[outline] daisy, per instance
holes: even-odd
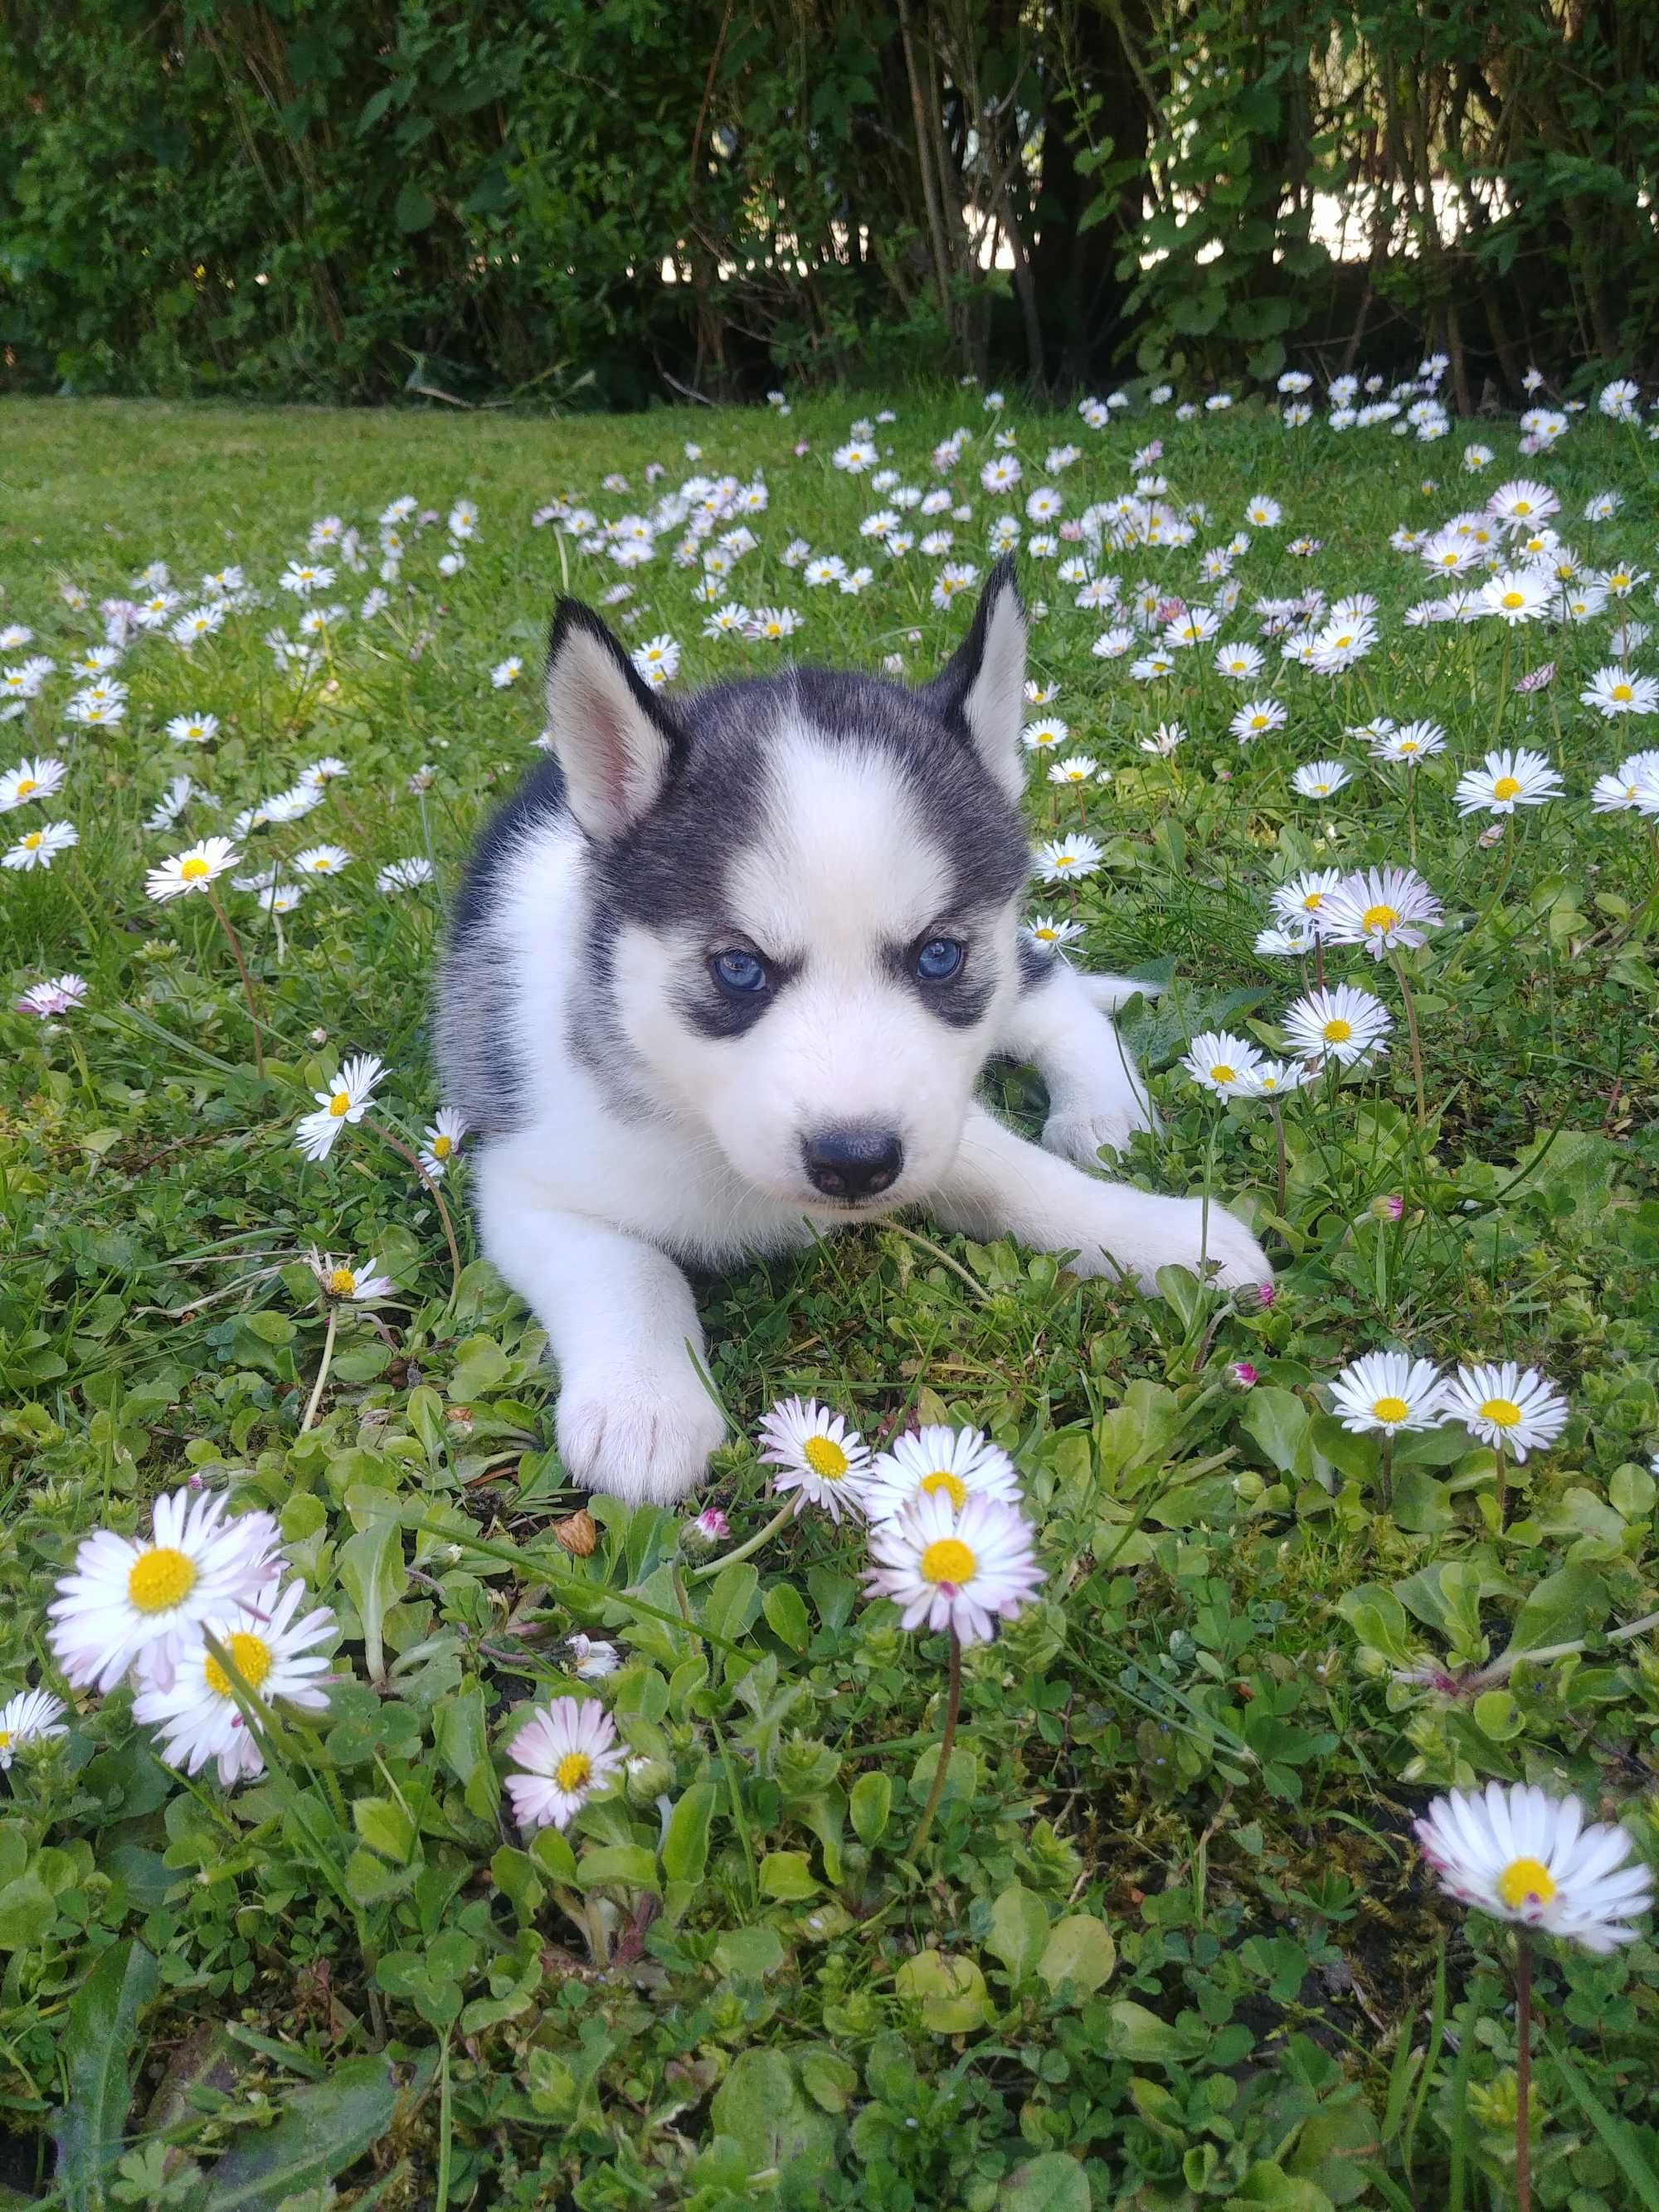
[[[1246,1097],[1270,1099],[1292,1092],[1301,1088],[1309,1079],[1310,1071],[1300,1063],[1293,1060],[1263,1060],[1248,1073],[1240,1082],[1237,1094]]]
[[[228,838],[214,836],[179,854],[171,856],[147,873],[146,895],[153,901],[162,903],[191,893],[207,890],[210,885],[240,858]]]
[[[1193,1080],[1223,1099],[1243,1094],[1263,1057],[1255,1047],[1230,1032],[1202,1032],[1194,1037],[1182,1064]]]
[[[1266,733],[1285,726],[1287,720],[1286,710],[1276,700],[1267,698],[1246,702],[1233,716],[1229,725],[1230,731],[1241,744],[1248,743]]]
[[[440,1109],[430,1124],[427,1125],[420,1153],[421,1163],[433,1180],[441,1180],[459,1149],[469,1126],[466,1117],[459,1109],[446,1107]]]
[[[50,1648],[70,1683],[108,1692],[134,1667],[141,1680],[168,1686],[189,1633],[204,1620],[224,1618],[242,1603],[255,1601],[275,1572],[276,1523],[264,1510],[226,1521],[224,1496],[179,1490],[155,1501],[152,1536],[147,1542],[101,1528],[81,1542],[70,1569],[58,1579],[48,1611]]]
[[[1445,1410],[1478,1440],[1502,1451],[1517,1462],[1523,1462],[1530,1451],[1547,1448],[1560,1435],[1570,1418],[1568,1402],[1549,1381],[1534,1370],[1507,1363],[1462,1364],[1444,1386]]]
[[[1218,649],[1214,664],[1218,673],[1229,680],[1249,681],[1261,672],[1264,659],[1258,648],[1248,644],[1225,644]]]
[[[1486,811],[1496,816],[1512,814],[1518,806],[1537,805],[1564,793],[1564,782],[1543,754],[1524,749],[1487,752],[1480,770],[1469,771],[1460,778],[1454,793],[1460,816]]]
[[[964,1645],[990,1641],[998,1619],[1013,1620],[1047,1577],[1036,1561],[1030,1527],[1017,1507],[994,1497],[969,1495],[958,1512],[945,1492],[923,1495],[896,1518],[872,1524],[869,1541],[873,1565],[865,1577],[871,1595],[890,1598],[901,1607],[903,1628],[950,1629]]]
[[[566,1829],[592,1796],[603,1791],[624,1765],[626,1754],[619,1746],[614,1722],[598,1702],[562,1696],[538,1711],[514,1735],[508,1753],[520,1771],[507,1775],[506,1787],[518,1825],[526,1833],[547,1825]]]
[[[1505,1788],[1493,1781],[1482,1794],[1456,1790],[1435,1798],[1415,1829],[1426,1860],[1449,1895],[1495,1917],[1565,1938],[1600,1956],[1609,1954],[1639,1933],[1630,1923],[1650,1908],[1653,1876],[1645,1864],[1630,1864],[1635,1847],[1626,1830],[1615,1825],[1583,1824],[1583,1808],[1576,1796],[1553,1800],[1535,1785],[1516,1784]]]
[[[1426,942],[1425,928],[1437,927],[1443,918],[1443,904],[1421,878],[1410,869],[1391,868],[1355,873],[1343,878],[1323,904],[1321,933],[1333,944],[1364,944],[1376,960],[1396,945],[1415,949]]]
[[[13,811],[33,800],[43,799],[52,795],[61,787],[67,773],[66,764],[60,759],[42,757],[35,759],[26,758],[0,777],[0,813]]]
[[[1596,708],[1607,720],[1629,714],[1650,714],[1659,709],[1659,679],[1633,675],[1621,666],[1607,665],[1597,671],[1580,695],[1581,702]],[[4,805],[4,786],[0,783],[0,809]]]
[[[193,1775],[213,1759],[224,1787],[264,1771],[264,1756],[237,1697],[267,1709],[279,1700],[310,1711],[326,1710],[329,1694],[318,1678],[325,1675],[330,1662],[313,1648],[336,1634],[337,1623],[331,1610],[319,1607],[296,1619],[306,1586],[296,1579],[274,1595],[203,1619],[183,1640],[171,1681],[147,1684],[134,1700],[134,1718],[157,1731],[161,1755],[171,1765]],[[228,1668],[212,1644],[229,1660]]]
[[[434,872],[431,861],[422,857],[412,857],[388,863],[377,872],[376,888],[384,895],[415,889],[434,880]]]
[[[78,830],[69,822],[49,823],[21,836],[0,856],[0,866],[15,871],[49,870],[58,854],[78,844]]]
[[[1334,868],[1317,871],[1304,871],[1273,890],[1271,903],[1273,914],[1282,922],[1292,925],[1300,932],[1324,935],[1324,915],[1328,902],[1343,879],[1341,872]]]
[[[1351,781],[1350,771],[1339,761],[1318,760],[1298,768],[1291,777],[1292,788],[1301,796],[1325,798]]]
[[[1343,1368],[1331,1386],[1333,1407],[1344,1428],[1354,1433],[1378,1431],[1387,1435],[1437,1427],[1445,1418],[1438,1370],[1430,1362],[1393,1349],[1369,1353]]]
[[[34,1015],[42,1019],[50,1019],[77,1008],[84,1002],[88,989],[87,981],[76,974],[67,972],[27,988],[15,1004],[16,1012]]]
[[[856,1431],[848,1429],[843,1418],[813,1401],[793,1397],[776,1403],[761,1423],[759,1456],[763,1462],[781,1471],[773,1476],[772,1487],[779,1494],[797,1493],[795,1510],[797,1516],[808,1502],[823,1507],[837,1523],[843,1511],[863,1514],[872,1455]]]
[[[1080,786],[1088,784],[1097,777],[1099,764],[1093,757],[1086,755],[1073,755],[1057,762],[1048,769],[1048,780],[1054,784]],[[1103,775],[1101,781],[1109,780],[1109,776]]]
[[[747,629],[747,635],[751,640],[778,641],[793,634],[800,627],[800,617],[796,611],[787,606],[763,606],[757,608]]]
[[[307,886],[302,884],[289,884],[277,881],[264,887],[258,894],[258,902],[263,911],[280,918],[296,910],[306,895]]]
[[[1074,921],[1060,921],[1051,915],[1041,915],[1022,926],[1022,935],[1039,951],[1050,954],[1058,953],[1066,945],[1079,940],[1085,933],[1083,925]]]
[[[1414,765],[1420,760],[1445,750],[1445,734],[1437,724],[1426,720],[1415,720],[1379,735],[1371,746],[1375,757],[1395,764]]]
[[[1543,617],[1548,611],[1551,595],[1549,583],[1534,569],[1504,569],[1490,579],[1481,588],[1480,601],[1486,611],[1498,616],[1510,628]]]
[[[1060,717],[1045,717],[1029,723],[1022,731],[1022,744],[1027,750],[1040,752],[1056,749],[1069,735],[1069,725]]]
[[[892,1520],[925,1498],[941,1497],[955,1512],[960,1512],[970,1496],[988,1498],[1018,1507],[1023,1496],[1011,1457],[976,1429],[934,1425],[901,1437],[873,1462],[866,1510],[872,1522]]]
[[[52,1693],[37,1688],[17,1693],[0,1706],[0,1772],[9,1769],[17,1753],[31,1743],[63,1737],[69,1732],[60,1721],[67,1708],[63,1701]]]
[[[357,1055],[347,1060],[328,1089],[313,1093],[319,1110],[304,1115],[296,1126],[295,1143],[308,1159],[315,1161],[327,1158],[343,1126],[362,1121],[384,1071],[383,1062],[374,1055]]]
[[[1258,933],[1253,945],[1257,954],[1270,957],[1304,957],[1313,951],[1318,933],[1301,922],[1292,920],[1284,924],[1265,927]]]
[[[1279,501],[1268,495],[1259,495],[1250,500],[1245,510],[1247,520],[1254,526],[1266,528],[1278,526],[1282,520],[1282,509]],[[1289,388],[1281,379],[1281,389]]]
[[[1036,873],[1042,882],[1053,883],[1074,880],[1092,875],[1099,867],[1103,851],[1097,841],[1086,836],[1080,835],[1048,841],[1036,848]]]
[[[337,875],[351,864],[352,855],[343,848],[329,843],[305,849],[295,855],[292,865],[298,872],[317,876]]]
[[[1487,503],[1487,513],[1509,526],[1528,529],[1560,512],[1560,501],[1555,494],[1535,481],[1522,479],[1507,483],[1493,492]]]
[[[1383,1003],[1370,993],[1346,984],[1305,994],[1287,1009],[1283,1024],[1293,1050],[1303,1060],[1317,1061],[1328,1058],[1345,1067],[1362,1063],[1373,1054],[1387,1052],[1386,1038],[1393,1020]]]
[[[357,1267],[349,1261],[336,1261],[332,1255],[320,1255],[313,1249],[309,1256],[309,1266],[325,1297],[331,1300],[365,1303],[384,1297],[392,1292],[396,1286],[390,1278],[374,1273],[378,1262],[371,1258]]]

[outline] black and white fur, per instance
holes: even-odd
[[[1007,1234],[1037,1249],[1079,1251],[1078,1271],[1150,1281],[1164,1264],[1214,1261],[1224,1285],[1270,1278],[1255,1238],[1230,1214],[1200,1202],[1156,1196],[1085,1171],[1149,1121],[1146,1095],[1108,1017],[1131,988],[1022,946],[1017,921],[1030,860],[1019,811],[1026,624],[1009,562],[993,572],[967,640],[937,680],[917,690],[865,675],[800,669],[666,699],[640,682],[619,642],[586,606],[561,601],[550,643],[546,697],[550,753],[483,835],[459,901],[441,988],[440,1043],[447,1093],[480,1134],[474,1175],[483,1249],[545,1327],[559,1369],[558,1447],[578,1481],[629,1499],[673,1500],[698,1483],[723,1425],[698,1373],[703,1339],[684,1266],[719,1267],[906,1206],[981,1240]],[[1051,1102],[1041,1148],[1017,1136],[975,1099],[978,1077],[997,1054],[1035,1064]]]

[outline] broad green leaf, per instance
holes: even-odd
[[[862,1775],[851,1789],[848,1810],[854,1832],[866,1846],[873,1846],[885,1832],[890,1812],[892,1792],[891,1778],[884,1772],[872,1771]]]
[[[1366,1583],[1342,1594],[1336,1600],[1336,1611],[1346,1620],[1361,1643],[1379,1651],[1393,1666],[1410,1666],[1421,1649],[1419,1640],[1413,1635],[1404,1607],[1391,1589],[1382,1584]]]
[[[702,1622],[714,1635],[736,1642],[752,1623],[759,1608],[759,1576],[749,1561],[737,1561],[722,1570],[710,1588],[702,1609]]]
[[[990,2010],[984,1975],[975,1963],[962,1955],[946,1955],[932,1948],[922,1950],[906,1960],[897,1971],[895,1985],[898,1996],[918,2005],[925,2027],[936,2034],[968,2033],[984,2025]]]
[[[776,1971],[784,1963],[785,1948],[779,1933],[770,1927],[731,1929],[718,1938],[714,1950],[714,1963],[720,1974],[756,1980]]]
[[[59,2052],[67,2081],[67,2099],[52,2130],[58,2155],[54,2186],[71,2212],[100,2212],[106,2202],[106,2177],[123,2152],[137,2056],[138,2014],[160,1989],[160,1970],[154,1956],[136,1941],[114,1944],[104,1952],[70,2004]]]
[[[1109,2004],[1107,2046],[1111,2055],[1133,2063],[1177,2063],[1187,2062],[1194,2055],[1191,2039],[1142,2005],[1131,2000],[1119,2000]]]
[[[1088,2179],[1078,2160],[1067,2152],[1049,2152],[1022,2163],[1006,2177],[996,2193],[996,2212],[1090,2212],[1092,2198]]]
[[[1583,1563],[1571,1563],[1540,1581],[1522,1604],[1513,1623],[1508,1650],[1512,1654],[1533,1650],[1586,1635],[1601,1626],[1609,1610],[1610,1598],[1606,1579],[1597,1570]]]
[[[1310,1430],[1312,1417],[1306,1405],[1294,1393],[1264,1384],[1251,1391],[1240,1416],[1240,1426],[1254,1439],[1279,1473],[1305,1479],[1312,1472]]]
[[[409,1584],[400,1530],[396,1522],[388,1516],[374,1519],[368,1528],[352,1535],[340,1548],[337,1566],[339,1578],[359,1616],[364,1642],[366,1669],[371,1680],[379,1686],[386,1679],[383,1635],[386,1615],[403,1597]]]
[[[817,1895],[821,1886],[812,1875],[809,1860],[805,1853],[787,1850],[769,1853],[761,1862],[758,1879],[761,1893],[781,1902],[802,1901]]]
[[[275,2125],[258,2134],[241,2134],[210,2171],[204,2212],[274,2212],[285,2198],[322,2188],[391,2132],[400,2109],[411,2110],[433,2074],[436,2053],[428,2051],[410,2062],[370,2056],[348,2059],[335,2067],[327,2080],[289,2091]],[[395,2076],[398,2069],[410,2075],[400,2088]]]
[[[576,1867],[576,1881],[584,1888],[612,1884],[656,1891],[659,1884],[655,1854],[641,1844],[596,1845],[585,1850]]]
[[[1090,1914],[1076,1914],[1060,1919],[1049,1934],[1038,1971],[1052,1990],[1068,1983],[1079,1996],[1091,1995],[1109,1979],[1117,1960],[1115,1943],[1103,1921]]]
[[[817,2107],[804,2092],[788,2053],[776,2048],[750,2048],[736,2057],[712,2101],[710,2117],[715,2135],[732,2138],[742,2148],[751,2172],[793,2168],[799,2176],[828,2170],[834,2160],[836,2136],[836,2121]]]
[[[793,1650],[804,1651],[811,1636],[810,1622],[804,1601],[793,1585],[780,1583],[766,1591],[763,1602],[763,1615],[774,1632]]]
[[[1036,1968],[1049,1937],[1048,1910],[1039,1897],[1016,1881],[1002,1891],[993,1905],[985,1948],[1001,1962],[1013,1984],[1020,1984]]]
[[[670,1816],[660,1854],[665,1872],[671,1881],[699,1881],[704,1874],[708,1853],[710,1826],[719,1793],[713,1783],[701,1782],[691,1784],[681,1796]]]

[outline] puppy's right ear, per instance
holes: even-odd
[[[557,604],[550,642],[545,684],[548,743],[563,770],[570,811],[590,836],[603,841],[616,838],[631,827],[653,805],[684,747],[684,734],[674,719],[639,678],[620,642],[592,610],[574,599],[562,599]]]

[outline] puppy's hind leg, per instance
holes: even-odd
[[[1151,1107],[1142,1079],[1109,1017],[1109,1008],[1125,1002],[1139,987],[1121,979],[1085,975],[1060,958],[1045,957],[1043,969],[1034,973],[1029,964],[1000,1048],[1035,1065],[1049,1093],[1049,1112],[1042,1137],[1045,1148],[1081,1165],[1097,1167],[1102,1146],[1125,1149],[1133,1132],[1153,1127]]]
[[[556,1431],[561,1456],[573,1477],[585,1487],[634,1502],[672,1503],[697,1486],[726,1427],[698,1373],[705,1346],[690,1285],[678,1267],[658,1249],[605,1224],[541,1202],[503,1163],[493,1173],[487,1150],[478,1163],[479,1218],[485,1251],[503,1277],[530,1304],[549,1336],[561,1377]]]
[[[983,1241],[1006,1234],[1037,1251],[1077,1250],[1076,1270],[1085,1275],[1127,1275],[1146,1289],[1154,1288],[1158,1269],[1175,1263],[1199,1271],[1201,1261],[1215,1263],[1218,1284],[1229,1288],[1272,1280],[1272,1268],[1251,1233],[1218,1204],[1161,1196],[1091,1176],[1021,1138],[977,1107],[971,1111],[956,1160],[929,1200],[931,1212],[941,1224]]]

